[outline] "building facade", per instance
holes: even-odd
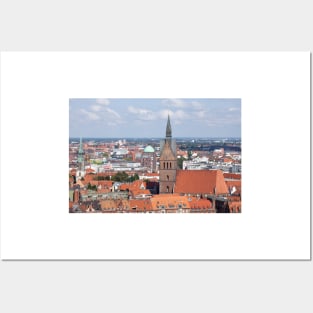
[[[142,155],[141,158],[141,165],[147,169],[149,173],[152,173],[156,171],[156,154],[154,149],[152,146],[148,145],[144,150]]]

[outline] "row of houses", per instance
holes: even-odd
[[[218,170],[211,171],[205,170],[201,171],[185,171],[181,170],[176,172],[176,179],[172,194],[168,193],[158,194],[158,181],[137,180],[133,182],[124,183],[102,180],[88,180],[88,183],[80,181],[70,189],[70,211],[74,212],[131,213],[129,212],[152,213],[183,213],[198,212],[209,213],[218,212],[222,213],[226,212],[237,213],[241,212],[241,174],[224,173]],[[92,186],[96,186],[95,190],[91,190],[86,188],[87,183]]]

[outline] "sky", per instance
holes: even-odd
[[[153,98],[149,99],[135,98],[90,99],[74,99],[69,99],[69,137],[89,137],[104,138],[108,137],[125,138],[129,138],[133,137],[140,138],[161,138],[165,136],[166,125],[168,116],[170,116],[172,131],[172,137],[241,137],[241,99],[169,99]]]

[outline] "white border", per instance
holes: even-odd
[[[310,253],[310,82],[310,54],[306,52],[271,53],[241,52],[232,53],[180,52],[66,52],[45,52],[1,53],[1,259],[310,259]],[[142,215],[68,214],[67,166],[68,146],[68,98],[120,98],[153,97],[184,98],[242,98],[243,186],[243,213],[232,215]]]

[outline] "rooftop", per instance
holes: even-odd
[[[228,194],[228,189],[224,179],[223,172],[219,170],[178,170],[176,176],[175,193],[194,194]]]

